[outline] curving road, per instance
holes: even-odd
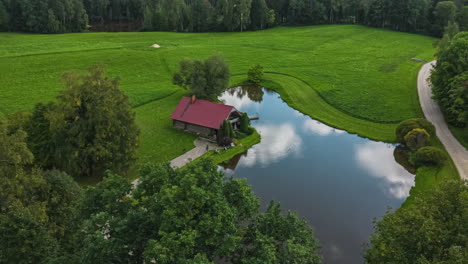
[[[426,119],[433,123],[436,128],[436,134],[441,141],[452,158],[459,172],[461,178],[468,180],[468,152],[457,140],[452,134],[448,127],[441,111],[437,103],[432,98],[432,94],[431,85],[428,79],[430,77],[431,71],[436,62],[437,61],[432,61],[432,62],[425,64],[421,69],[418,76],[418,88],[419,100]]]

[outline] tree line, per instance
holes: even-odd
[[[441,36],[448,21],[455,20],[464,31],[468,29],[468,8],[466,0],[441,1],[437,0],[62,0],[0,0],[0,30],[46,33],[76,32],[86,30],[88,21],[92,28],[104,31],[115,30],[119,31],[134,30],[192,32],[257,30],[282,25],[352,24],[358,24],[395,30]]]
[[[448,123],[454,126],[463,128],[468,126],[468,63],[467,59],[468,55],[468,32],[458,32],[458,28],[456,24],[452,23],[446,27],[446,31],[439,43],[438,52],[438,59],[431,76],[431,80],[434,97],[438,102]]]

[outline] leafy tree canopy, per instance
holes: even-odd
[[[146,165],[141,170],[140,184],[134,188],[126,179],[110,174],[99,184],[86,190],[79,206],[80,215],[83,220],[82,246],[79,253],[82,263],[98,262],[103,263],[127,262],[139,263],[155,261],[159,263],[211,263],[222,258],[231,263],[284,263],[286,259],[291,263],[321,263],[317,253],[318,246],[312,231],[305,222],[293,214],[283,216],[278,205],[273,206],[265,213],[258,213],[259,203],[245,179],[226,178],[215,165],[205,159],[195,163],[191,163],[182,169],[174,169],[167,165]],[[243,256],[255,258],[260,262],[247,262]],[[255,255],[266,250],[269,254]],[[277,262],[269,262],[273,258]]]
[[[90,68],[88,73],[83,75],[73,72],[65,73],[63,77],[66,88],[59,96],[57,104],[51,103],[46,105],[40,104],[36,105],[31,118],[25,129],[29,132],[28,143],[41,166],[59,168],[74,176],[101,176],[108,168],[119,173],[125,173],[136,158],[136,150],[138,146],[139,130],[135,123],[135,114],[129,103],[126,95],[118,89],[118,79],[110,79],[105,76],[103,65],[95,65]]]
[[[180,62],[180,72],[174,74],[173,80],[174,84],[178,85],[186,89],[190,89],[190,91],[198,97],[207,99],[214,100],[222,94],[228,86],[230,77],[229,67],[220,56],[213,56],[204,61],[193,61],[186,59]]]
[[[436,190],[416,199],[414,204],[408,208],[402,208],[393,213],[389,213],[380,221],[374,224],[374,234],[370,237],[370,242],[364,254],[366,262],[370,264],[377,263],[424,264],[429,263],[448,264],[465,263],[468,258],[468,228],[466,224],[468,220],[468,184],[460,181],[449,181],[441,184]]]

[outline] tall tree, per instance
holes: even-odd
[[[50,104],[46,107],[37,105],[27,130],[33,132],[29,138],[29,144],[38,156],[38,160],[42,165],[59,168],[74,176],[102,176],[105,170],[110,169],[116,172],[125,174],[135,159],[135,155],[138,144],[139,130],[135,123],[135,114],[123,92],[118,89],[119,79],[110,79],[105,76],[103,65],[94,65],[89,70],[88,74],[83,75],[71,72],[63,74],[66,89],[59,95],[57,105]]]
[[[183,60],[180,64],[180,72],[174,74],[173,81],[176,84],[184,88],[189,88],[191,92],[199,97],[214,100],[226,89],[229,83],[230,74],[229,73],[229,67],[220,56],[213,56],[204,61],[197,61]]]
[[[464,88],[467,80],[468,61],[466,59],[468,56],[468,32],[460,32],[455,36],[446,49],[441,51],[436,65],[432,75],[431,76],[431,81],[433,85],[433,91],[436,99],[439,103],[443,111],[448,122],[456,126],[464,127],[468,125],[468,121],[464,118],[468,104],[466,100],[466,89]]]
[[[267,27],[268,25],[272,24],[272,20],[274,21],[274,16],[272,19],[270,11],[270,10],[267,5],[265,1],[266,0],[252,0],[252,3],[250,15],[251,24],[253,29],[263,29]]]
[[[450,22],[454,22],[456,13],[456,9],[457,9],[453,1],[442,1],[442,2],[438,2],[435,8],[434,13],[435,17],[434,26],[434,31],[438,36],[442,36],[443,31],[445,26]]]
[[[265,213],[258,213],[259,203],[245,179],[226,178],[217,166],[205,159],[195,163],[191,163],[182,169],[174,169],[168,165],[145,165],[140,172],[140,184],[132,191],[132,185],[127,179],[110,174],[99,184],[86,190],[80,203],[80,215],[83,223],[80,235],[81,244],[78,253],[81,263],[114,263],[118,262],[133,263],[212,263],[216,260],[224,260],[229,263],[321,263],[317,253],[318,245],[311,228],[294,214],[282,215],[279,205],[274,205]]]
[[[364,254],[367,264],[380,263],[438,263],[442,264],[465,263],[468,258],[467,246],[468,242],[468,202],[468,185],[460,181],[451,181],[442,184],[437,190],[429,192],[424,196],[419,197],[410,208],[402,208],[391,214],[387,214],[381,221],[374,224],[374,233],[370,239],[370,244]]]
[[[78,185],[66,174],[55,172],[43,172],[36,168],[31,168],[34,155],[27,149],[26,138],[26,133],[21,129],[21,125],[14,124],[9,120],[0,115],[0,187],[2,191],[0,195],[0,251],[0,263],[49,263],[58,258],[64,259],[74,248],[72,237],[75,231],[74,210],[80,191]]]

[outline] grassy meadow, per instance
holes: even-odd
[[[141,129],[140,162],[153,161],[160,162],[170,160],[192,147],[193,136],[172,131],[169,116],[180,98],[185,92],[171,83],[173,73],[178,70],[178,63],[182,58],[203,59],[212,55],[222,55],[229,64],[234,77],[232,83],[240,82],[250,66],[257,63],[261,64],[267,73],[264,84],[279,91],[283,98],[293,107],[330,125],[377,140],[393,142],[396,123],[404,119],[423,116],[417,98],[416,81],[417,73],[422,64],[409,60],[414,57],[429,60],[433,58],[432,38],[417,35],[351,25],[286,27],[254,32],[234,33],[169,33],[155,32],[133,33],[92,33],[47,35],[0,33],[0,112],[9,113],[19,110],[31,110],[35,103],[53,100],[63,86],[60,79],[61,73],[71,70],[83,71],[92,64],[99,62],[105,64],[110,77],[120,76],[121,88],[128,96],[137,113],[137,122]],[[154,43],[161,45],[160,49],[149,48]]]

